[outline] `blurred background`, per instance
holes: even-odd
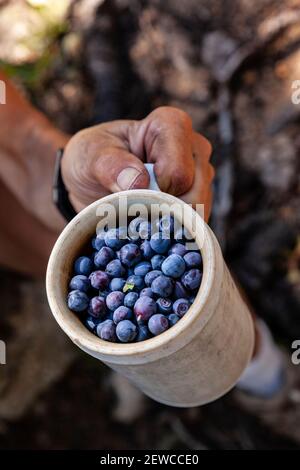
[[[34,105],[41,110],[61,129],[72,134],[84,127],[104,121],[122,118],[140,119],[158,105],[176,105],[191,114],[195,128],[211,139],[214,149],[213,161],[217,171],[213,211],[211,225],[221,243],[227,262],[247,294],[257,315],[265,319],[278,341],[291,354],[291,342],[300,338],[300,105],[291,103],[292,82],[300,78],[300,10],[298,0],[184,0],[10,0],[0,0],[0,67],[17,85]],[[295,420],[299,408],[287,410],[270,426],[261,420],[259,413],[249,415],[237,402],[233,392],[212,404],[199,408],[180,410],[161,405],[141,396],[102,365],[75,348],[59,329],[50,313],[45,296],[44,284],[2,269],[0,273],[0,337],[7,342],[8,364],[0,367],[0,448],[65,449],[300,449],[300,420]],[[294,407],[300,407],[300,396]]]

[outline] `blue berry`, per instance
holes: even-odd
[[[105,242],[107,246],[114,250],[120,250],[123,245],[127,242],[127,228],[125,227],[121,227],[117,228],[108,230],[105,234]]]
[[[156,277],[152,283],[151,288],[154,293],[160,297],[167,298],[171,296],[172,295],[173,287],[173,283],[171,279],[170,278],[163,275],[159,275],[161,276]]]
[[[176,281],[175,283],[174,290],[174,296],[176,299],[181,298],[188,298],[190,294],[188,292],[185,287],[184,287],[180,281]]]
[[[146,219],[145,219],[141,217],[136,217],[136,218],[132,220],[129,224],[128,229],[128,234],[130,238],[130,239],[134,241],[139,239],[140,238],[139,231],[140,224],[143,222],[147,222]]]
[[[70,282],[69,287],[70,290],[79,290],[86,293],[91,286],[90,281],[87,276],[83,275],[77,275],[73,277]]]
[[[115,254],[113,250],[110,248],[105,246],[100,249],[98,253],[95,254],[94,259],[94,263],[97,267],[101,268],[105,268],[109,262],[115,258]]]
[[[194,252],[193,251],[186,253],[184,256],[184,260],[186,265],[188,269],[195,268],[200,268],[201,266],[202,260],[201,256],[199,252]]]
[[[168,215],[165,215],[160,219],[159,224],[159,229],[162,233],[163,232],[169,236],[169,238],[173,236],[174,228],[174,219],[172,216]]]
[[[101,320],[96,318],[92,316],[87,316],[84,321],[84,325],[92,332],[95,333],[96,331],[96,329]]]
[[[145,287],[147,288],[142,289],[140,293],[140,297],[145,296],[151,297],[152,298],[154,297],[154,293],[153,293],[151,288],[149,287]]]
[[[164,233],[158,232],[154,233],[151,237],[150,242],[151,247],[156,253],[163,254],[167,252],[170,246],[171,242],[169,238],[165,238],[163,234]]]
[[[91,272],[93,268],[93,263],[91,259],[89,257],[85,256],[81,256],[75,261],[74,266],[74,270],[75,274],[85,275],[88,276]]]
[[[180,318],[185,315],[185,314],[188,310],[190,306],[190,304],[188,300],[186,299],[178,299],[174,302],[173,307],[173,309],[174,313],[178,315]]]
[[[151,333],[156,336],[162,333],[168,329],[169,327],[169,322],[167,317],[161,314],[156,314],[152,316],[151,317],[148,322],[148,327]]]
[[[175,240],[180,243],[185,243],[188,241],[192,241],[192,239],[193,239],[191,235],[185,227],[182,227],[175,231],[174,238]]]
[[[164,260],[166,259],[165,256],[157,254],[151,258],[151,263],[153,271],[154,270],[161,270],[161,267]]]
[[[125,280],[125,279],[116,277],[112,279],[109,285],[110,290],[113,291],[122,291],[126,281]]]
[[[148,328],[147,325],[142,325],[141,323],[138,327],[138,331],[135,340],[137,342],[143,341],[149,338],[150,337],[150,333]]]
[[[115,342],[116,340],[116,328],[114,323],[112,320],[108,319],[103,322],[99,323],[96,329],[97,334],[101,339],[106,341]]]
[[[114,291],[116,292],[112,292],[106,296],[106,304],[109,310],[114,311],[120,306],[123,305],[124,297],[125,297],[124,293],[123,293],[119,291]]]
[[[97,251],[98,251],[103,247],[105,246],[105,242],[104,237],[105,237],[105,233],[104,231],[97,234],[97,235],[92,241],[92,247]]]
[[[108,287],[109,283],[109,279],[108,275],[104,272],[100,270],[99,270],[92,272],[89,277],[90,282],[92,287],[95,289],[103,291],[104,290]]]
[[[180,318],[177,314],[173,313],[169,315],[168,318],[170,326],[174,326],[180,319]]]
[[[134,340],[137,334],[137,329],[136,325],[129,320],[121,320],[117,325],[116,330],[116,334],[120,342],[126,343],[130,342]]]
[[[152,315],[156,313],[157,309],[156,302],[152,298],[145,296],[141,296],[136,302],[134,306],[134,313],[136,318],[138,322],[146,322]]]
[[[173,304],[171,300],[169,299],[163,298],[159,298],[156,302],[158,307],[158,311],[163,314],[167,314],[171,313],[173,308]]]
[[[123,320],[128,320],[132,318],[132,312],[129,308],[124,306],[119,306],[113,313],[113,320],[115,324],[116,324]]]
[[[126,282],[125,286],[126,285],[130,286],[131,290],[139,291],[143,289],[145,286],[145,284],[143,276],[136,275],[132,275],[127,278]]]
[[[144,278],[146,286],[150,287],[154,279],[161,275],[163,273],[159,270],[153,270],[146,274],[145,278]]]
[[[110,292],[109,290],[100,290],[99,292],[99,296],[104,298],[105,299]]]
[[[142,240],[147,240],[150,238],[151,234],[151,226],[150,222],[146,221],[144,221],[140,223],[139,228],[139,235]]]
[[[146,260],[150,260],[154,255],[155,253],[152,249],[149,241],[148,240],[144,240],[141,244],[140,246],[140,250],[142,254],[142,255]],[[155,269],[154,267],[153,269]]]
[[[182,277],[181,280],[182,283],[187,289],[192,290],[199,288],[201,282],[202,276],[201,272],[197,269],[192,269],[190,270],[185,272]]]
[[[134,273],[135,275],[144,276],[152,269],[151,263],[147,261],[141,261],[136,265],[134,269]]]
[[[92,316],[96,318],[102,317],[105,316],[106,312],[106,305],[104,297],[96,296],[92,298],[91,297],[88,308],[88,313]]]
[[[141,259],[141,253],[140,249],[137,244],[132,243],[128,243],[121,248],[120,253],[120,259],[123,264],[128,267],[131,267],[137,264]]]
[[[184,245],[180,243],[174,243],[176,244],[172,245],[168,253],[169,255],[174,254],[180,255],[182,258],[187,252],[187,251]]]
[[[69,309],[75,312],[81,312],[87,309],[89,303],[89,299],[87,295],[85,293],[78,290],[72,290],[68,295],[67,301]]]
[[[121,263],[119,259],[115,259],[115,260],[110,261],[107,265],[105,270],[108,275],[113,278],[118,277],[120,278],[126,275],[126,271],[124,267]]]
[[[162,264],[161,268],[163,273],[167,276],[173,277],[174,278],[178,278],[184,273],[185,269],[185,264],[184,259],[180,256],[176,254],[172,254],[166,258]]]
[[[124,300],[124,305],[129,308],[133,308],[135,304],[135,303],[139,297],[139,294],[136,292],[129,292],[129,293],[125,295]]]

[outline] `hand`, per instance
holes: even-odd
[[[154,171],[161,190],[179,197],[188,203],[205,205],[205,220],[209,217],[212,202],[211,183],[215,172],[209,162],[211,151],[211,145],[202,135],[193,131],[191,119],[186,113],[176,108],[168,107],[160,107],[153,111],[142,121],[122,120],[101,124],[78,132],[67,144],[62,162],[62,172],[65,183],[69,191],[71,202],[78,211],[94,201],[112,192],[131,189],[149,188],[149,177],[143,162],[154,163]]]

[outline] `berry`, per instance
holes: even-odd
[[[172,216],[168,215],[164,215],[159,221],[159,230],[169,236],[169,238],[173,236],[174,230],[174,219]]]
[[[171,242],[169,238],[165,238],[163,234],[160,232],[156,232],[158,233],[154,233],[151,237],[150,242],[151,247],[156,253],[163,254],[167,252],[170,246]]]
[[[90,281],[87,276],[83,275],[77,275],[73,277],[70,282],[69,287],[70,290],[79,290],[83,292],[87,292],[91,285]]]
[[[171,279],[170,278],[163,275],[159,275],[161,276],[156,277],[152,283],[151,286],[152,291],[160,297],[167,298],[171,296],[173,289],[173,283]]]
[[[167,317],[161,314],[155,314],[149,319],[148,323],[148,327],[151,333],[156,336],[162,333],[168,329],[169,327],[169,322]]]
[[[167,276],[172,276],[170,277],[178,278],[184,273],[185,269],[185,263],[183,258],[177,254],[172,254],[166,258],[162,264],[161,268],[163,273]]]
[[[113,250],[110,248],[105,246],[100,249],[98,253],[95,254],[94,259],[94,263],[97,267],[101,268],[105,268],[109,262],[115,258],[115,254]]]
[[[125,296],[122,292],[118,291],[114,291],[116,292],[112,292],[106,296],[106,304],[109,310],[114,311],[120,306],[123,305],[124,298]]]
[[[93,263],[91,259],[89,257],[85,256],[81,256],[76,260],[74,264],[74,268],[75,274],[78,274],[88,276],[91,272],[93,268]]]
[[[154,279],[161,275],[163,273],[159,270],[153,270],[146,274],[145,278],[144,278],[146,286],[151,286],[152,283]]]
[[[105,241],[105,244],[109,247],[114,250],[120,250],[123,245],[127,242],[127,228],[125,227],[121,227],[117,228],[111,229],[106,232],[104,237]]]
[[[151,263],[153,271],[154,270],[161,270],[161,267],[164,260],[166,259],[165,256],[157,254],[151,258]]]
[[[139,231],[140,224],[143,222],[147,222],[146,219],[145,219],[141,217],[136,217],[136,218],[132,220],[129,224],[128,229],[128,234],[130,238],[130,239],[134,241],[139,239],[140,238]]]
[[[143,276],[136,275],[132,275],[127,278],[126,283],[124,287],[128,286],[131,290],[139,291],[143,289],[145,286],[145,284]]]
[[[151,288],[149,287],[145,287],[147,288],[142,289],[140,293],[140,297],[145,296],[151,297],[152,298],[154,297],[154,293],[153,293]]]
[[[199,252],[189,252],[184,255],[184,260],[186,265],[188,269],[195,268],[200,268],[201,266],[202,260],[201,256]]]
[[[152,269],[151,263],[147,261],[141,261],[136,265],[134,269],[134,273],[135,275],[144,276]]]
[[[119,259],[115,259],[115,260],[110,261],[107,265],[105,270],[108,275],[113,278],[118,277],[116,278],[120,278],[126,275],[126,271],[124,267],[121,263]]]
[[[172,312],[173,305],[171,300],[170,299],[160,298],[155,302],[157,303],[158,311],[163,314],[168,314]]]
[[[115,324],[116,324],[123,320],[128,320],[132,318],[132,311],[128,308],[124,306],[119,306],[113,313],[113,320]]]
[[[152,315],[156,313],[157,309],[156,302],[151,298],[147,296],[141,296],[136,302],[134,306],[134,313],[138,322],[146,322]]]
[[[100,290],[99,292],[99,296],[105,299],[110,292],[109,290]]]
[[[92,332],[95,333],[96,331],[96,329],[101,320],[96,318],[92,316],[87,316],[85,320],[84,321],[85,326]]]
[[[109,285],[110,290],[113,291],[122,291],[126,281],[122,278],[119,278],[117,277],[112,279]]]
[[[169,255],[174,254],[180,255],[180,256],[184,257],[184,256],[187,252],[187,251],[184,245],[180,243],[174,243],[176,244],[172,245],[168,253]]]
[[[87,295],[79,290],[73,290],[68,294],[68,298],[67,301],[69,309],[75,312],[81,312],[87,309],[89,303],[89,299]]]
[[[174,302],[173,307],[173,309],[174,313],[178,315],[180,318],[185,315],[185,314],[188,310],[190,306],[190,304],[188,300],[186,299],[178,299]]]
[[[101,323],[99,323],[96,329],[97,335],[102,339],[106,341],[115,342],[116,340],[116,328],[114,323],[112,320],[108,319]]]
[[[100,270],[98,270],[93,272],[92,272],[89,277],[90,282],[92,287],[98,290],[104,290],[108,287],[109,283],[109,279],[108,275],[104,272]]]
[[[120,253],[120,259],[123,264],[128,267],[131,267],[137,264],[141,259],[141,252],[137,244],[132,243],[128,243],[121,248]]]
[[[140,246],[140,250],[142,255],[146,260],[150,260],[154,255],[155,253],[152,249],[149,241],[148,240],[144,240],[141,244]],[[155,269],[154,267],[153,269]]]
[[[182,227],[175,231],[174,238],[177,242],[182,243],[184,243],[189,240],[190,241],[192,240],[192,236],[191,235],[186,228]]]
[[[182,283],[187,289],[192,290],[199,288],[201,282],[202,276],[201,272],[197,269],[192,269],[184,273],[181,279]]]
[[[130,342],[134,340],[137,334],[137,329],[136,325],[129,320],[121,320],[117,325],[116,330],[116,334],[119,340],[124,343]]]
[[[150,337],[150,333],[148,328],[147,325],[139,325],[138,328],[137,337],[136,335],[135,341],[138,342],[143,341],[149,338]]]
[[[151,234],[151,226],[150,222],[146,221],[142,221],[139,226],[139,230],[138,228],[140,238],[144,240],[148,240],[150,238]]]
[[[105,233],[104,231],[97,234],[97,235],[92,241],[92,247],[97,251],[98,251],[103,247],[105,246],[105,242],[104,237],[105,237]]]
[[[170,326],[174,326],[180,319],[180,318],[177,314],[173,313],[169,315],[168,318]]]
[[[129,308],[133,308],[135,303],[139,297],[138,293],[136,292],[129,292],[129,293],[125,295],[124,300],[124,305]]]
[[[104,297],[96,296],[92,298],[91,297],[88,308],[88,313],[92,316],[96,318],[103,317],[106,313],[106,305]]]
[[[189,294],[185,287],[184,287],[180,281],[176,281],[175,283],[174,290],[174,296],[176,299],[181,298],[188,298],[189,296]]]

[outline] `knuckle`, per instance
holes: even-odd
[[[181,168],[176,168],[178,169],[173,169],[172,174],[172,182],[177,194],[182,194],[190,189],[193,183],[193,176],[192,172],[185,171]]]

